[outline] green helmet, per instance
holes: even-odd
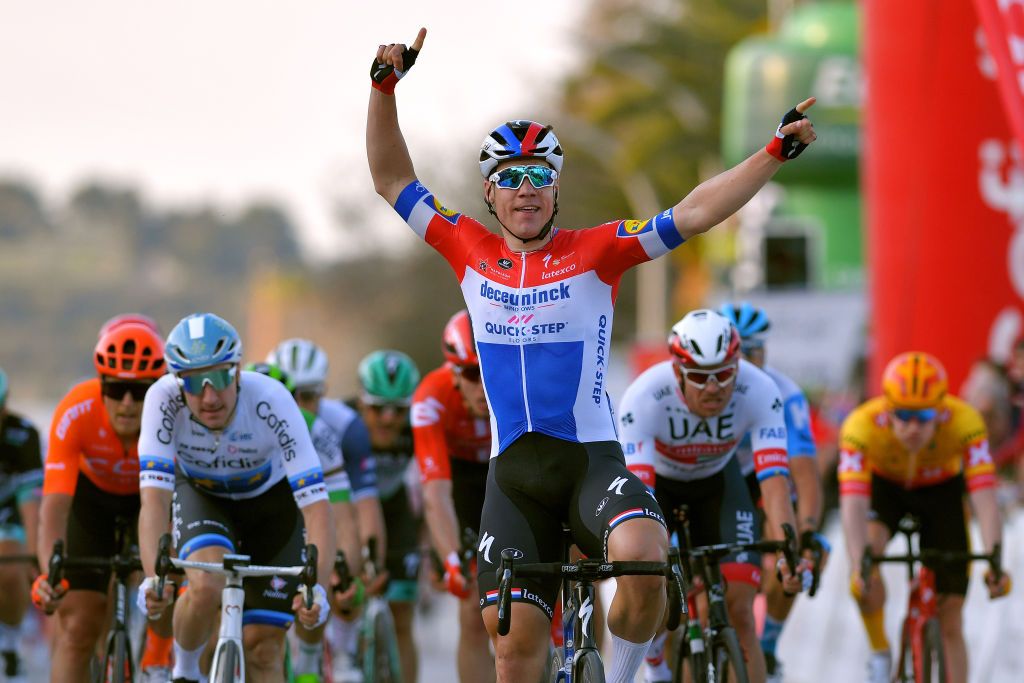
[[[407,354],[394,350],[377,350],[365,357],[358,366],[358,374],[363,393],[363,400],[367,403],[396,403],[409,406],[413,394],[420,380],[420,373],[413,360]]]
[[[6,402],[8,391],[8,380],[5,372],[0,367],[0,408],[3,408]]]
[[[268,376],[279,381],[291,392],[294,390],[292,383],[288,375],[278,366],[273,363],[249,363],[244,366],[242,370],[256,372]]]

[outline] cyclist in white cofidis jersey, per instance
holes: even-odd
[[[644,221],[615,221],[583,231],[554,228],[563,152],[551,127],[520,119],[503,124],[486,136],[479,158],[485,202],[501,228],[498,235],[462,213],[446,208],[418,179],[399,126],[394,88],[413,65],[427,33],[423,28],[412,45],[381,45],[372,64],[366,150],[375,188],[419,235],[448,261],[460,283],[472,322],[484,387],[491,410],[492,451],[478,550],[479,590],[486,624],[495,646],[498,682],[539,680],[547,654],[546,642],[558,581],[517,581],[509,636],[498,639],[494,573],[502,548],[517,549],[527,562],[560,560],[563,521],[570,523],[575,541],[586,554],[617,560],[664,560],[668,541],[661,512],[640,481],[625,468],[604,386],[615,294],[622,274],[629,268],[662,255],[727,218],[749,200],[789,158],[797,156],[816,136],[802,113],[815,102],[807,99],[787,114],[770,144],[733,168],[701,184],[675,206]],[[665,593],[661,577],[620,577],[607,621],[612,634],[611,683],[631,682],[664,613]],[[593,514],[605,496],[613,500]]]
[[[320,554],[314,608],[307,609],[297,592],[298,578],[276,576],[246,580],[243,631],[247,679],[258,682],[283,682],[285,632],[296,616],[305,629],[321,628],[329,613],[324,585],[332,574],[335,551],[335,529],[321,466],[304,419],[290,393],[279,381],[258,373],[239,370],[243,346],[234,328],[216,315],[201,312],[184,318],[171,332],[164,347],[170,373],[156,383],[146,395],[139,444],[141,509],[139,517],[140,553],[147,577],[143,585],[149,614],[157,614],[168,606],[172,587],[167,585],[164,596],[156,596],[154,572],[159,537],[166,531],[173,497],[173,536],[179,558],[203,562],[219,562],[227,552],[249,555],[255,565],[290,566],[303,564],[302,552],[305,541],[316,545]],[[200,680],[200,658],[218,620],[224,577],[187,569],[188,589],[174,606],[174,681],[180,683]]]
[[[620,434],[628,467],[653,489],[660,505],[668,513],[670,530],[683,532],[674,512],[687,505],[691,544],[750,543],[761,539],[756,510],[736,456],[741,441],[749,435],[759,487],[763,495],[768,537],[782,539],[781,524],[796,525],[789,493],[785,422],[780,394],[771,377],[740,357],[740,337],[730,322],[715,311],[702,309],[690,312],[672,328],[668,346],[672,358],[645,371],[628,388],[620,405]],[[732,554],[723,560],[722,571],[727,583],[726,601],[731,625],[735,628],[746,658],[749,680],[758,683],[765,681],[765,664],[757,638],[752,604],[761,580],[760,553]],[[647,683],[664,683],[672,678],[663,656],[664,632],[654,642],[644,671]],[[787,576],[783,588],[793,595],[802,588],[798,576]],[[782,561],[781,552],[773,565]]]

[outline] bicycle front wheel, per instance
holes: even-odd
[[[210,680],[216,683],[240,683],[241,679],[241,654],[238,650],[236,642],[228,641],[224,645],[219,657],[217,669],[211,677]]]
[[[730,625],[720,631],[714,638],[712,649],[712,662],[714,666],[714,683],[727,683],[731,680],[735,683],[749,683],[745,662],[736,632]]]
[[[597,651],[593,650],[587,650],[579,654],[574,665],[576,673],[572,680],[582,683],[605,683],[605,676],[603,663]]]
[[[127,634],[124,630],[116,630],[109,636],[102,672],[102,683],[131,683],[133,679],[132,663],[130,656],[130,647]]]
[[[930,618],[925,625],[921,668],[922,674],[921,683],[947,683],[946,665],[939,623],[936,618]]]
[[[691,639],[688,634],[683,633],[678,646],[675,650],[675,658],[673,672],[673,683],[703,683],[709,680],[708,675],[707,653],[704,648],[703,636],[699,635],[696,639]]]
[[[563,671],[564,665],[564,659],[561,647],[554,647],[549,659],[548,666],[543,679],[544,683],[563,683],[565,680],[565,675]]]
[[[363,626],[359,648],[366,683],[401,683],[402,679],[395,631],[389,608],[383,602],[371,605],[364,617],[367,621]]]

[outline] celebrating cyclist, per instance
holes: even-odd
[[[64,539],[67,556],[112,556],[122,550],[116,546],[116,519],[125,520],[132,535],[140,507],[138,445],[144,397],[154,382],[165,375],[164,344],[155,328],[142,322],[123,321],[106,324],[94,350],[94,364],[98,377],[76,384],[58,405],[54,413],[45,465],[37,551],[40,566],[46,569],[55,540]],[[42,573],[33,584],[33,601],[47,613],[57,612],[51,661],[51,681],[87,680],[95,648],[106,626],[110,571],[67,569],[65,582],[52,587]],[[170,663],[170,615],[159,622],[150,622],[142,665],[143,681],[166,681]]]
[[[414,65],[427,33],[422,28],[412,45],[380,45],[372,65],[366,149],[375,188],[422,239],[444,256],[458,279],[471,315],[485,390],[491,410],[492,453],[478,552],[479,589],[486,623],[495,645],[498,681],[526,681],[539,679],[547,654],[546,641],[558,580],[522,580],[512,610],[514,626],[509,636],[498,639],[494,573],[502,548],[520,549],[526,562],[561,560],[562,522],[569,522],[576,542],[587,555],[615,560],[664,560],[668,542],[661,513],[641,482],[625,468],[605,388],[614,298],[621,275],[629,268],[667,253],[686,239],[706,231],[738,210],[775,174],[784,160],[796,157],[816,136],[804,113],[815,101],[809,98],[788,113],[769,145],[733,168],[701,184],[673,207],[646,220],[615,221],[585,231],[554,228],[564,153],[551,127],[525,120],[509,121],[488,134],[479,155],[485,204],[501,228],[497,235],[470,217],[445,207],[417,177],[398,122],[395,87]],[[607,620],[613,637],[611,683],[631,682],[664,613],[664,581],[657,577],[620,577]],[[594,513],[605,496],[613,501]]]
[[[741,337],[740,347],[743,358],[761,369],[775,382],[782,396],[790,474],[796,497],[796,516],[801,552],[808,561],[817,564],[816,570],[820,573],[826,560],[829,547],[828,541],[817,531],[822,515],[822,489],[816,458],[816,449],[812,433],[809,407],[803,392],[792,379],[766,363],[765,336],[772,325],[765,311],[747,302],[725,303],[718,311],[733,323]],[[766,664],[768,683],[783,681],[781,662],[776,658],[776,647],[786,619],[794,603],[795,596],[787,595],[771,572],[766,577],[767,609],[760,641]],[[757,482],[753,455],[748,437],[742,441],[737,454],[743,475],[746,479],[755,505],[760,505],[760,488]]]
[[[362,359],[358,367],[360,394],[349,403],[356,409],[368,429],[377,475],[377,484],[386,525],[386,540],[384,564],[388,576],[386,595],[393,617],[403,678],[412,681],[417,680],[418,658],[413,635],[413,621],[418,593],[418,579],[420,563],[419,540],[422,522],[407,486],[409,469],[414,459],[410,412],[413,394],[420,381],[420,373],[412,359],[402,352],[391,350],[376,350]]]
[[[247,674],[252,681],[283,681],[285,630],[293,621],[293,610],[305,629],[319,628],[326,620],[329,610],[323,585],[333,569],[335,530],[322,470],[303,417],[291,395],[280,382],[258,373],[239,371],[243,346],[234,327],[214,314],[196,313],[181,320],[169,334],[164,353],[171,373],[154,384],[145,402],[139,446],[142,507],[139,522],[141,554],[146,572],[146,599],[150,615],[166,609],[170,591],[156,596],[154,575],[158,541],[172,519],[175,546],[180,559],[217,563],[228,553],[246,554],[258,565],[291,566],[303,563],[304,534],[319,550],[319,581],[312,610],[296,595],[298,578],[276,576],[246,581],[243,632]],[[224,577],[195,570],[187,570],[188,589],[174,607],[174,681],[200,681],[199,659],[217,620]]]
[[[690,312],[672,328],[668,346],[672,358],[645,371],[628,387],[621,404],[621,436],[628,468],[653,490],[661,508],[667,511],[670,530],[683,534],[676,511],[687,505],[691,544],[754,543],[761,537],[755,507],[736,456],[741,441],[749,436],[753,453],[756,479],[763,496],[769,537],[782,538],[781,523],[794,524],[787,474],[786,434],[780,392],[770,376],[740,357],[740,337],[731,322],[715,311],[702,309]],[[730,619],[745,653],[750,681],[765,681],[765,665],[757,637],[752,604],[762,577],[758,552],[726,557],[722,569],[728,584],[726,599]],[[664,633],[655,642],[644,674],[650,683],[672,679],[661,655]],[[780,560],[778,564],[785,577],[784,588],[795,595],[801,583]]]
[[[481,382],[480,370],[468,313],[463,309],[450,318],[443,331],[442,342],[445,364],[426,375],[413,396],[412,417],[415,451],[422,481],[425,516],[435,550],[444,563],[444,581],[449,592],[459,599],[459,619],[460,633],[457,654],[459,676],[461,683],[494,682],[494,665],[487,634],[476,601],[468,598],[476,591],[475,572],[462,565],[462,532],[468,529],[475,540],[478,534],[486,483],[491,440],[489,411]]]
[[[6,373],[0,367],[0,557],[30,554],[35,555],[39,513],[39,499],[43,475],[38,431],[31,421],[9,410],[7,404],[9,387]],[[29,602],[30,567],[25,563],[0,564],[0,655],[3,659],[4,673],[8,681],[20,680],[25,674],[19,653],[19,628]]]
[[[377,484],[375,460],[371,448],[369,432],[356,410],[342,401],[326,397],[329,360],[323,348],[308,339],[292,338],[282,342],[268,354],[267,360],[281,367],[290,379],[294,396],[301,409],[313,413],[334,432],[344,455],[344,467],[349,479],[359,541],[365,547],[369,538],[377,538],[382,548],[386,541],[386,530]],[[332,666],[335,683],[362,682],[362,674],[354,661],[357,643],[356,613],[347,608],[342,614],[337,604],[328,626],[327,637],[332,649]],[[381,571],[377,582],[366,585],[368,590],[376,594],[382,590],[387,573]],[[341,546],[349,557],[352,571],[359,571],[358,560],[361,556]]]
[[[996,477],[983,421],[977,411],[949,393],[946,371],[938,359],[924,352],[905,352],[890,360],[882,376],[883,395],[872,399],[855,409],[842,424],[839,472],[841,517],[852,574],[851,584],[870,643],[869,680],[881,683],[890,679],[891,653],[884,627],[885,589],[877,570],[869,577],[860,576],[860,560],[868,547],[873,554],[882,554],[901,517],[909,511],[921,519],[920,548],[967,553],[968,539],[963,498],[966,490],[979,524],[986,553],[1002,538],[1002,522],[995,494]],[[951,681],[967,681],[967,656],[962,630],[961,614],[968,583],[967,562],[935,565],[938,615]],[[1005,573],[997,579],[990,571],[985,578],[991,598],[1007,594],[1011,578]]]

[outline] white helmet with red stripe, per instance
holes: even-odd
[[[737,358],[740,348],[740,336],[733,324],[718,312],[708,309],[698,309],[689,313],[673,326],[668,340],[669,350],[674,360],[685,368],[690,369],[721,366],[729,363]]]
[[[513,120],[505,123],[494,130],[484,139],[480,154],[480,168],[484,179],[489,178],[499,163],[505,160],[523,158],[539,158],[550,164],[557,172],[561,173],[564,155],[558,140],[551,127],[529,120]]]

